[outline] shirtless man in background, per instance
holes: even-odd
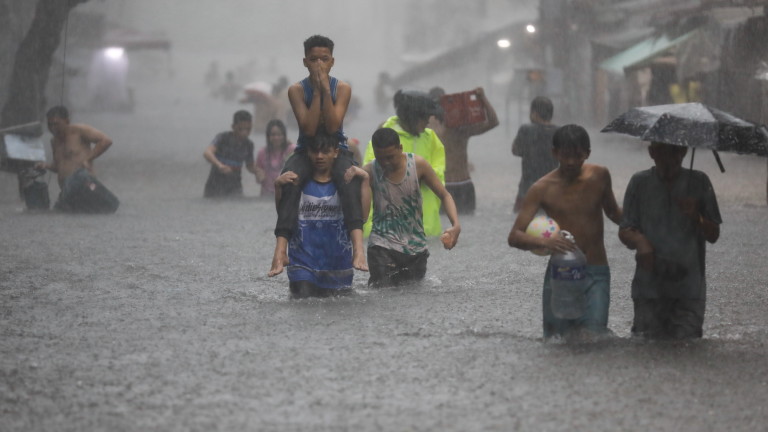
[[[63,106],[53,106],[46,114],[48,128],[52,135],[51,142],[53,162],[49,164],[42,162],[37,166],[57,173],[61,191],[57,208],[74,211],[113,212],[117,207],[117,200],[112,194],[96,181],[93,175],[93,161],[102,154],[112,145],[112,141],[107,135],[91,126],[83,124],[71,124],[67,108]],[[77,203],[68,202],[71,194],[75,193],[75,187],[77,182],[82,182],[94,192],[98,187],[103,190],[108,201],[113,201],[111,205],[101,210],[97,210],[89,205],[86,209],[77,208],[81,201],[76,199]]]
[[[471,137],[482,134],[498,126],[499,122],[495,110],[486,97],[482,86],[473,90],[482,103],[486,114],[486,120],[479,123],[449,128],[443,124],[442,119],[432,117],[428,126],[435,131],[445,148],[446,165],[445,170],[445,187],[452,196],[454,200],[459,214],[465,214],[470,215],[474,213],[476,207],[475,188],[470,176],[470,167],[468,159],[468,142]],[[429,94],[437,101],[446,93],[441,87],[434,87]]]

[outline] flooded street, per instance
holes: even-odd
[[[766,160],[723,153],[726,173],[720,174],[710,153],[696,152],[695,168],[708,172],[717,193],[724,221],[719,242],[708,246],[707,269],[709,292],[703,340],[691,342],[646,342],[628,338],[633,306],[629,295],[635,256],[618,241],[616,227],[607,222],[605,241],[613,276],[609,325],[616,339],[581,346],[541,342],[541,284],[547,259],[506,246],[521,163],[510,154],[510,139],[501,127],[470,142],[479,209],[474,217],[464,217],[458,247],[448,252],[432,243],[426,281],[419,287],[375,291],[367,289],[365,273],[355,274],[356,295],[348,298],[290,301],[285,274],[267,279],[274,241],[274,203],[260,198],[252,176],[244,175],[245,200],[214,202],[201,198],[208,167],[201,154],[214,134],[227,128],[236,106],[186,98],[170,103],[144,104],[135,114],[75,113],[72,121],[92,124],[113,137],[115,144],[96,164],[97,175],[122,201],[116,215],[102,216],[24,213],[15,190],[15,177],[2,172],[0,186],[0,362],[0,431],[243,431],[343,431],[598,430],[763,431],[768,420],[768,278],[764,246],[768,233],[765,199]],[[644,146],[635,140],[590,131],[593,141],[592,162],[609,166],[619,203],[631,174],[652,165]],[[366,141],[384,116],[368,113],[347,127],[350,134]],[[55,179],[50,179],[51,197],[59,194]],[[253,137],[258,148],[264,145],[263,135]]]

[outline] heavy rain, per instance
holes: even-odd
[[[371,430],[456,431],[494,430],[757,431],[768,425],[768,279],[763,242],[768,236],[765,156],[720,151],[724,173],[710,150],[697,150],[692,167],[710,176],[722,217],[719,241],[706,246],[706,308],[702,339],[652,340],[632,336],[635,253],[619,241],[618,226],[605,217],[604,243],[611,274],[608,337],[584,341],[555,341],[542,339],[542,283],[548,259],[507,245],[522,166],[510,149],[518,128],[528,121],[531,98],[545,94],[554,104],[553,124],[583,124],[593,145],[587,162],[608,167],[619,206],[634,173],[654,166],[645,141],[631,136],[600,132],[613,118],[634,107],[700,101],[757,125],[768,123],[768,2],[761,0],[472,0],[181,1],[161,0],[73,0],[51,60],[42,103],[34,105],[32,118],[17,118],[18,107],[8,107],[14,63],[40,3],[0,0],[0,129],[5,139],[0,191],[0,431],[243,431]],[[211,166],[202,156],[216,134],[230,129],[235,110],[256,112],[250,137],[257,150],[267,144],[264,127],[246,89],[270,93],[294,143],[299,133],[281,85],[306,78],[302,42],[316,33],[335,41],[333,75],[351,85],[353,98],[344,121],[346,136],[359,140],[362,152],[378,126],[395,114],[392,99],[398,88],[427,92],[437,85],[452,94],[482,87],[499,118],[499,126],[469,140],[468,155],[478,203],[474,215],[460,215],[462,234],[452,251],[430,238],[427,274],[421,283],[393,288],[368,288],[368,273],[355,271],[352,296],[291,300],[286,273],[268,278],[275,241],[275,201],[262,195],[253,174],[242,171],[243,198],[208,200],[202,194]],[[27,209],[7,138],[31,129],[14,127],[39,121],[43,127],[29,139],[43,146],[45,161],[53,161],[44,112],[53,105],[67,105],[73,123],[90,125],[109,136],[114,144],[92,163],[95,175],[120,201],[115,214],[81,214]],[[55,172],[40,176],[54,204],[60,191]]]

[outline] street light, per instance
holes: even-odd
[[[497,46],[500,48],[505,49],[509,48],[511,45],[511,41],[508,39],[499,39],[497,42]]]
[[[536,31],[536,27],[532,24],[528,24],[526,27],[526,31],[531,34],[535,33]]]
[[[104,50],[104,55],[108,58],[112,60],[118,60],[122,58],[124,54],[124,49],[121,47],[109,47]]]

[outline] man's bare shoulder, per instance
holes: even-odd
[[[601,165],[591,164],[583,164],[582,171],[590,178],[601,181],[610,178],[610,173],[607,167]]]
[[[303,88],[301,83],[299,82],[295,82],[289,86],[287,91],[289,96],[290,97],[294,95],[302,95],[303,97]]]
[[[68,125],[67,134],[77,134],[82,135],[87,134],[91,134],[99,131],[95,127],[82,123],[72,123]]]

